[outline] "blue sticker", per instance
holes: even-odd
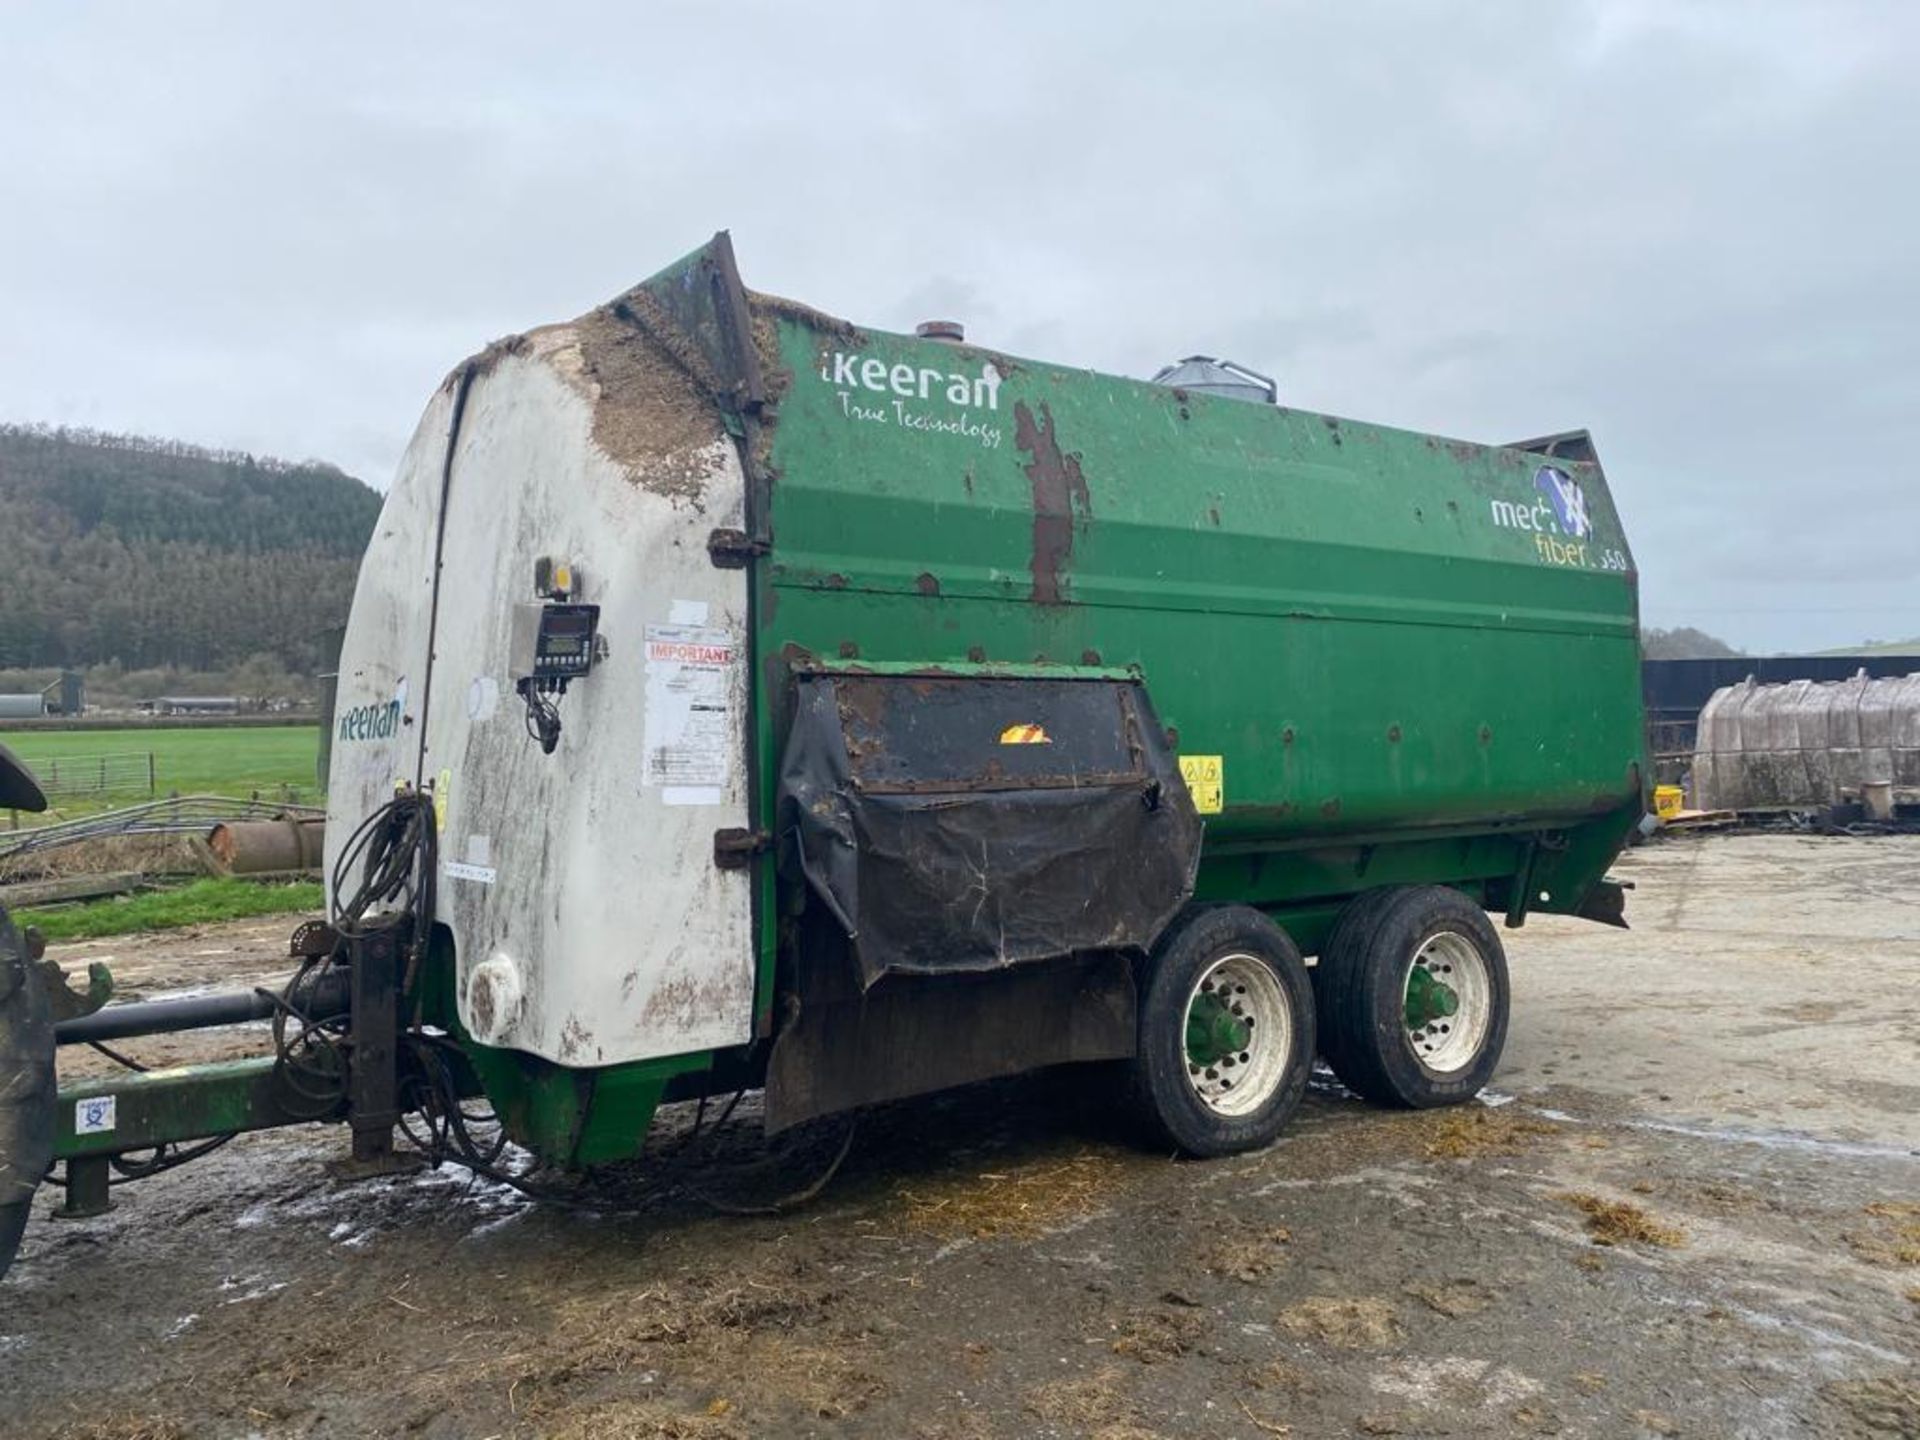
[[[1553,507],[1561,533],[1575,539],[1584,539],[1592,533],[1592,527],[1583,490],[1579,483],[1564,471],[1552,466],[1542,466],[1535,472],[1534,485],[1547,499]]]

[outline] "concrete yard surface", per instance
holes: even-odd
[[[344,1133],[308,1128],[243,1138],[192,1166],[116,1190],[118,1208],[98,1221],[36,1219],[0,1299],[0,1435],[118,1440],[259,1436],[555,1437],[875,1436],[949,1440],[1267,1436],[1876,1437],[1920,1432],[1920,838],[1741,833],[1665,839],[1622,857],[1631,932],[1551,919],[1508,933],[1515,1004],[1505,1063],[1481,1104],[1422,1115],[1368,1107],[1323,1076],[1283,1141],[1263,1152],[1207,1163],[1173,1160],[1132,1143],[1107,1075],[1048,1074],[890,1107],[865,1117],[840,1178],[810,1207],[776,1218],[717,1215],[698,1197],[723,1183],[683,1158],[669,1183],[634,1184],[622,1214],[563,1208],[448,1170],[350,1182],[327,1168],[346,1148]],[[199,986],[225,979],[209,964],[151,964],[156,982]],[[722,1145],[749,1140],[752,1105],[735,1114]],[[239,946],[231,963],[254,977],[261,954]]]

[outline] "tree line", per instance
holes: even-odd
[[[214,670],[267,654],[299,673],[327,663],[327,634],[344,624],[361,553],[377,520],[381,497],[362,482],[321,461],[296,464],[167,441],[46,427],[0,425],[0,534],[10,583],[0,588],[0,667],[105,665]]]

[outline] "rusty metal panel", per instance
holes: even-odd
[[[1052,1065],[1121,1058],[1133,1054],[1137,1026],[1135,986],[1128,961],[1115,953],[1097,954],[988,974],[896,977],[862,993],[854,983],[837,984],[853,970],[827,943],[808,949],[809,981],[794,1021],[783,1028],[770,1059],[766,1085],[766,1128],[774,1133],[814,1117]]]

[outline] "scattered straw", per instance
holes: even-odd
[[[1585,1214],[1588,1233],[1596,1245],[1610,1246],[1629,1241],[1673,1249],[1686,1244],[1685,1230],[1658,1221],[1636,1205],[1628,1202],[1610,1201],[1595,1195],[1569,1191],[1558,1197]]]
[[[799,1343],[784,1337],[769,1337],[756,1343],[747,1357],[757,1384],[819,1420],[839,1420],[858,1413],[888,1393],[885,1381],[844,1350]]]
[[[1480,1312],[1492,1305],[1492,1297],[1484,1287],[1471,1278],[1457,1278],[1440,1285],[1417,1285],[1408,1287],[1407,1293],[1420,1300],[1431,1310],[1449,1318],[1463,1318]]]
[[[1885,1266],[1920,1265],[1920,1204],[1902,1201],[1882,1201],[1865,1205],[1864,1213],[1878,1220],[1889,1222],[1870,1231],[1848,1231],[1843,1237],[1857,1257],[1869,1263]]]
[[[1241,1409],[1251,1423],[1263,1433],[1281,1437],[1291,1436],[1292,1431],[1290,1426],[1262,1419],[1242,1399],[1239,1403]]]
[[[1863,1208],[1866,1214],[1879,1218],[1890,1219],[1903,1222],[1920,1222],[1920,1203],[1901,1201],[1882,1201],[1868,1204]]]
[[[111,1413],[86,1420],[73,1422],[54,1431],[53,1440],[188,1440],[189,1432],[175,1420],[128,1411]]]
[[[1145,1310],[1129,1316],[1120,1328],[1120,1333],[1110,1346],[1113,1353],[1137,1360],[1143,1364],[1153,1364],[1177,1358],[1197,1349],[1206,1324],[1198,1312],[1182,1308]]]
[[[750,1432],[727,1413],[687,1414],[661,1402],[649,1400],[621,1400],[572,1410],[541,1430],[542,1440],[747,1440]]]
[[[1508,1155],[1518,1154],[1541,1137],[1557,1134],[1560,1127],[1547,1121],[1511,1113],[1512,1107],[1493,1108],[1481,1107],[1455,1107],[1436,1112],[1430,1122],[1426,1154],[1432,1158],[1461,1159],[1493,1154]]]
[[[639,1292],[618,1288],[561,1300],[552,1307],[553,1332],[540,1345],[492,1366],[492,1378],[510,1400],[509,1408],[543,1435],[570,1440],[663,1436],[673,1440],[731,1440],[736,1435],[768,1433],[774,1418],[838,1419],[856,1413],[886,1392],[884,1383],[866,1366],[857,1336],[835,1344],[822,1329],[837,1292],[771,1273],[763,1278],[742,1275],[736,1284],[659,1285]],[[607,1390],[628,1387],[650,1372],[688,1376],[733,1375],[747,1393],[708,1394],[690,1414],[682,1396],[666,1399],[651,1393],[625,1399],[611,1410]]]
[[[1251,1231],[1219,1241],[1201,1254],[1201,1266],[1211,1274],[1253,1284],[1288,1263],[1283,1247],[1291,1242],[1291,1232],[1285,1227],[1275,1226]]]
[[[1349,1299],[1330,1297],[1314,1297],[1293,1306],[1278,1317],[1278,1322],[1288,1333],[1341,1348],[1381,1348],[1396,1341],[1403,1332],[1393,1309],[1386,1301],[1372,1297]]]
[[[908,1227],[948,1238],[1031,1239],[1096,1210],[1124,1171],[1124,1161],[1112,1153],[1085,1151],[1062,1162],[1041,1162],[1000,1171],[937,1177],[930,1183],[896,1192],[905,1205]]]
[[[1862,1432],[1873,1435],[1912,1436],[1920,1433],[1920,1385],[1897,1375],[1884,1375],[1871,1378],[1829,1383],[1821,1390],[1825,1397],[1848,1414]]]
[[[1318,1388],[1311,1373],[1304,1368],[1282,1359],[1273,1359],[1245,1376],[1245,1383],[1255,1391],[1280,1390],[1295,1395],[1315,1393]]]
[[[1107,1368],[1089,1376],[1059,1380],[1027,1390],[1022,1403],[1031,1414],[1050,1425],[1067,1427],[1091,1440],[1158,1440],[1158,1433],[1148,1427],[1138,1405],[1123,1391],[1119,1369]]]

